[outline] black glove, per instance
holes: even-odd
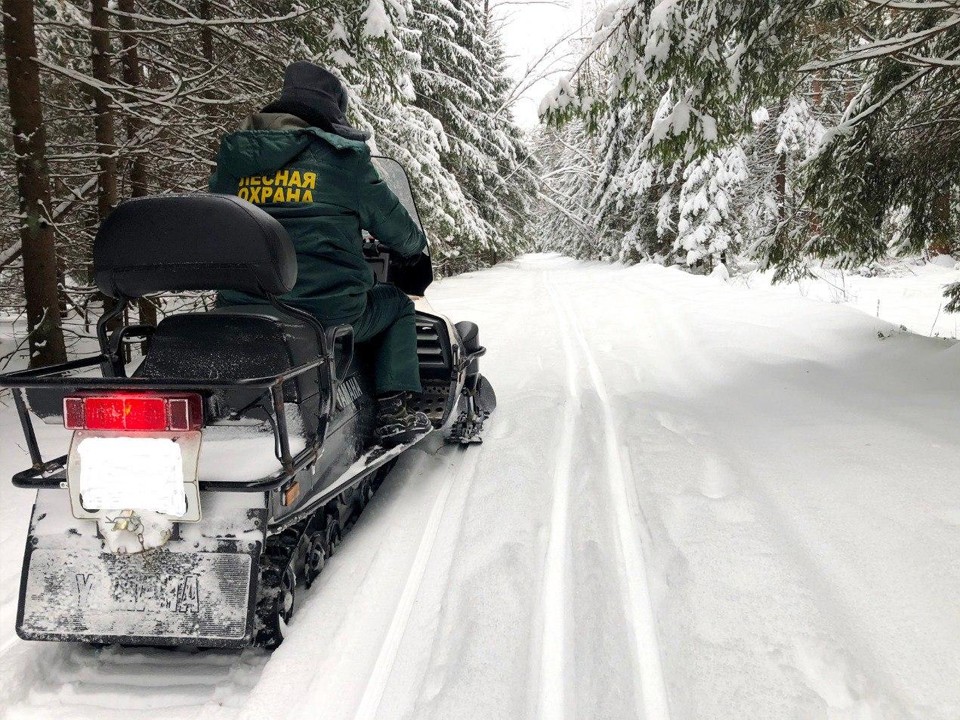
[[[423,253],[419,252],[411,256],[404,256],[394,252],[390,252],[391,266],[405,269],[415,267],[421,260]]]

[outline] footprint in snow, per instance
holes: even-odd
[[[739,481],[734,470],[723,460],[715,456],[708,455],[703,458],[704,466],[703,474],[700,483],[700,492],[706,497],[713,499],[723,499],[735,492],[739,489]]]

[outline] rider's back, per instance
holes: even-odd
[[[285,298],[329,322],[357,316],[365,308],[366,294],[374,284],[374,277],[361,252],[361,228],[368,229],[403,255],[411,255],[424,248],[425,237],[372,167],[369,148],[364,141],[349,139],[309,125],[296,116],[280,113],[264,113],[251,116],[244,128],[223,138],[218,156],[217,169],[210,182],[211,192],[234,194],[257,205],[281,222],[290,236],[297,251],[299,272],[296,288]],[[223,292],[219,301],[224,304],[251,303],[259,300],[236,292]]]

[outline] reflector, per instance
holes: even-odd
[[[64,401],[64,422],[66,429],[85,429],[85,409],[83,399],[78,397],[67,397]]]
[[[198,395],[192,394],[186,396],[168,399],[167,403],[168,413],[168,429],[172,431],[186,431],[199,429],[202,425],[202,398]]]

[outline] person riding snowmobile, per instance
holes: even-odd
[[[345,116],[349,96],[338,79],[330,72],[309,62],[295,62],[287,67],[280,97],[247,119],[239,131],[223,136],[210,186],[211,192],[236,195],[261,207],[284,226],[295,246],[299,271],[296,286],[283,300],[316,316],[323,324],[351,324],[358,342],[371,341],[374,346],[377,404],[376,440],[386,448],[407,442],[431,427],[426,414],[412,411],[407,406],[408,393],[421,393],[416,344],[415,312],[411,299],[393,285],[378,284],[362,253],[362,228],[399,257],[415,260],[427,245],[424,234],[374,168],[364,132],[350,126]],[[217,303],[226,305],[257,303],[257,299],[239,292],[221,292]]]

